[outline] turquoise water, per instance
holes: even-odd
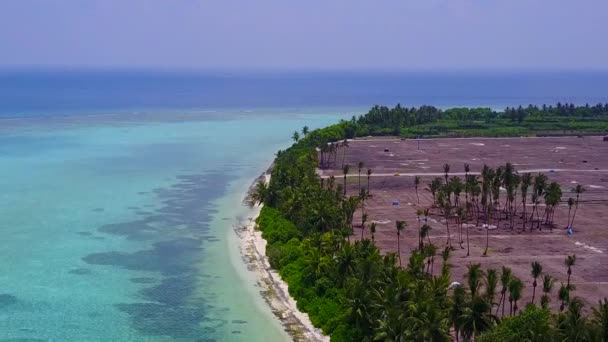
[[[243,193],[255,178],[269,165],[276,150],[288,146],[291,132],[304,126],[320,127],[352,114],[332,109],[304,113],[275,112],[253,116],[242,113],[197,114],[177,119],[175,113],[135,116],[97,116],[0,120],[0,223],[2,245],[0,255],[0,340],[89,341],[278,341],[289,338],[260,297],[252,276],[239,258],[233,226],[237,217],[247,215],[247,208],[241,204]]]

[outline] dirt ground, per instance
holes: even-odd
[[[443,163],[451,164],[450,176],[464,174],[463,163],[469,163],[472,173],[479,172],[484,163],[493,168],[511,162],[519,172],[543,172],[553,181],[559,182],[563,192],[562,202],[555,214],[555,228],[541,226],[543,231],[522,231],[520,219],[512,231],[506,223],[489,232],[489,255],[484,257],[486,229],[472,225],[469,229],[471,255],[466,258],[466,229],[463,229],[463,250],[459,245],[459,231],[454,220],[450,220],[452,244],[455,249],[450,260],[454,280],[462,281],[468,264],[481,263],[484,268],[490,267],[499,269],[504,265],[512,268],[514,273],[525,282],[524,296],[519,306],[528,302],[532,295],[531,262],[536,261],[542,264],[544,272],[558,279],[552,293],[552,306],[558,307],[557,293],[561,282],[565,283],[567,275],[564,260],[567,255],[576,254],[577,260],[573,270],[572,281],[576,286],[575,296],[580,297],[593,306],[601,299],[608,296],[608,228],[605,222],[608,217],[608,142],[603,142],[601,137],[561,137],[557,138],[496,138],[402,140],[396,139],[351,140],[344,156],[341,149],[328,168],[319,171],[324,178],[334,175],[338,184],[343,183],[342,160],[351,167],[347,180],[347,194],[357,194],[359,186],[357,163],[365,163],[361,175],[361,187],[367,187],[367,168],[371,168],[370,187],[371,198],[366,202],[365,208],[369,217],[368,222],[377,222],[376,242],[384,252],[397,252],[395,220],[406,220],[408,225],[401,241],[401,252],[404,264],[412,249],[417,247],[418,222],[415,209],[432,207],[431,193],[425,189],[433,178],[443,175]],[[574,224],[574,236],[568,236],[565,232],[568,214],[567,197],[576,197],[570,190],[577,184],[582,184],[587,190],[583,195]],[[437,209],[432,209],[428,223],[432,227],[431,239],[440,251],[444,248],[447,238],[445,221]],[[355,216],[355,238],[361,235],[361,210]],[[414,175],[421,176],[418,202],[414,185]],[[542,292],[542,282],[538,281],[537,300]],[[435,270],[440,270],[441,257],[437,256]],[[365,237],[371,236],[367,229]]]

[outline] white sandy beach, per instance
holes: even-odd
[[[294,341],[330,341],[329,337],[324,335],[321,330],[314,327],[307,314],[299,311],[296,305],[296,301],[289,295],[287,283],[283,281],[277,271],[271,268],[265,253],[267,241],[262,238],[260,231],[256,230],[256,225],[255,221],[262,209],[262,205],[253,207],[243,226],[240,233],[241,241],[241,252],[249,268],[256,274],[258,283],[261,289],[261,293],[273,312],[279,319],[282,323],[287,331]],[[269,175],[266,175],[266,181],[269,182]]]

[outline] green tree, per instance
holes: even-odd
[[[541,306],[546,309],[547,308],[550,301],[550,296],[549,296],[553,288],[554,282],[555,281],[553,277],[546,274],[542,276],[543,290],[543,294],[541,298]]]
[[[400,268],[402,265],[401,258],[400,243],[401,237],[400,239],[401,233],[406,227],[407,225],[408,224],[404,221],[396,221],[397,240],[398,244],[398,254],[399,264]]]
[[[543,268],[541,264],[536,261],[533,261],[531,265],[531,274],[533,278],[533,293],[531,302],[534,304],[536,288],[537,286],[537,281],[538,277],[542,274]]]

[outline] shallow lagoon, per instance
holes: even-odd
[[[217,340],[252,341],[285,340],[287,336],[260,296],[253,277],[240,259],[234,227],[238,218],[248,214],[241,202],[243,194],[254,179],[267,168],[275,151],[288,145],[290,132],[303,126],[320,127],[346,116],[342,110],[329,109],[308,112],[236,113],[190,114],[177,120],[174,114],[135,115],[112,115],[52,118],[4,119],[0,128],[0,226],[3,246],[0,250],[0,339],[36,339],[52,341],[198,341]]]

